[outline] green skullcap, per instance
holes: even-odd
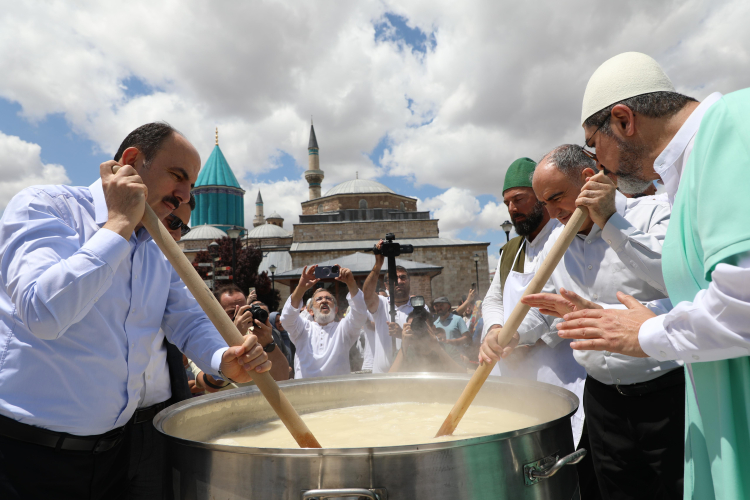
[[[503,188],[503,193],[508,189],[520,187],[532,187],[531,176],[535,169],[537,163],[529,158],[524,157],[516,160],[509,166],[505,176]]]

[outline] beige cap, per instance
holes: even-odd
[[[646,54],[635,52],[626,52],[613,57],[603,63],[594,73],[589,80],[584,94],[582,108],[582,124],[592,115],[611,105],[628,98],[659,91],[676,92],[673,84],[656,61]]]

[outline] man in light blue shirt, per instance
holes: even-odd
[[[439,297],[433,301],[434,310],[438,317],[433,324],[437,328],[441,328],[446,332],[445,343],[449,345],[460,346],[470,345],[471,341],[466,323],[462,317],[452,312],[449,300],[445,297]]]
[[[247,337],[243,346],[228,347],[140,223],[147,202],[160,220],[189,200],[190,190],[200,170],[200,157],[191,144],[166,123],[151,123],[138,128],[127,136],[113,160],[100,165],[100,179],[89,187],[37,186],[23,190],[10,201],[0,221],[0,498],[118,498],[124,493],[128,446],[122,446],[143,391],[145,373],[159,328],[163,329],[168,339],[208,373],[242,382],[251,380],[250,371],[267,371],[271,366],[253,334]],[[113,165],[124,165],[113,175]]]

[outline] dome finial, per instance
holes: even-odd
[[[218,126],[216,127],[215,136],[215,145],[217,146],[219,145],[218,134]]]

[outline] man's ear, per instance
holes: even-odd
[[[585,168],[581,173],[581,177],[583,182],[585,183],[586,179],[592,177],[597,173],[594,169],[590,168]]]
[[[135,147],[128,147],[123,153],[119,162],[123,165],[130,165],[135,167],[138,162],[140,156],[142,156],[140,151]]]
[[[611,111],[610,128],[617,137],[621,138],[634,136],[636,131],[635,128],[635,115],[630,108],[622,104],[615,105]]]

